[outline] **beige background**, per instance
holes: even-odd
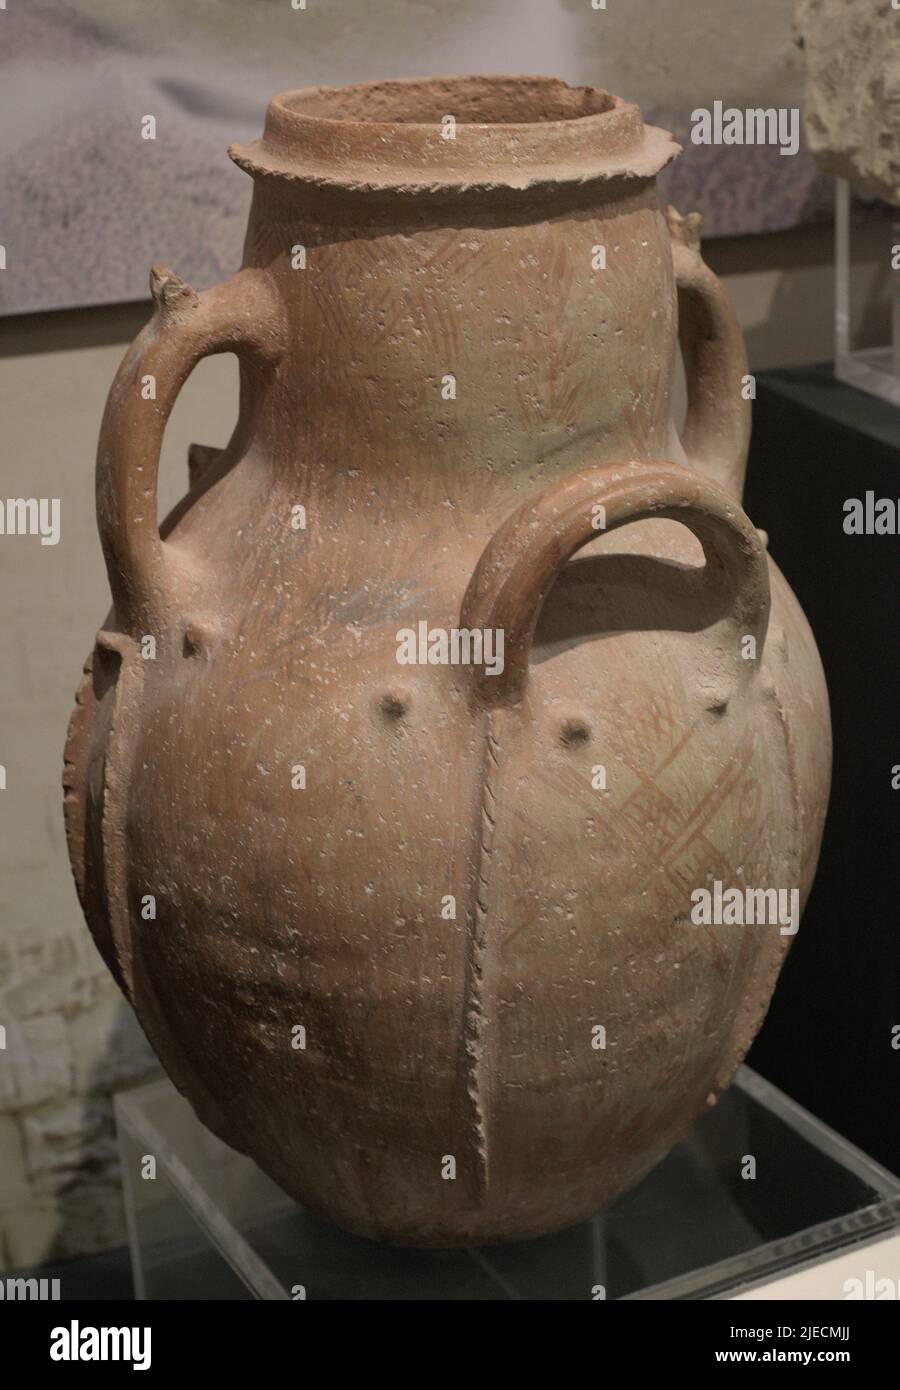
[[[727,105],[793,107],[801,105],[802,56],[792,39],[792,0],[609,0],[598,10],[587,0],[311,0],[296,11],[286,0],[97,0],[11,0],[3,14],[0,47],[0,240],[7,246],[8,272],[0,275],[0,313],[134,300],[144,289],[144,266],[155,260],[173,264],[185,278],[204,285],[222,277],[239,256],[251,185],[223,154],[230,141],[253,139],[261,129],[266,103],[274,92],[306,85],[477,71],[543,73],[609,89],[639,104],[648,119],[688,139],[692,109],[721,100]],[[792,227],[821,212],[826,183],[806,150],[787,159],[772,147],[697,146],[662,177],[668,199],[703,211],[709,232],[719,235]],[[141,120],[150,113],[158,123],[154,141],[140,138]]]

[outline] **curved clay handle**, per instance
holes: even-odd
[[[735,314],[721,282],[705,264],[700,253],[700,216],[696,213],[683,217],[671,206],[666,211],[671,238],[679,307],[679,339],[686,372],[688,407],[682,442],[690,465],[715,480],[738,502],[742,497],[751,425],[751,405],[741,392],[748,367],[744,339]]]
[[[169,270],[155,265],[149,274],[155,309],[153,317],[128,350],[110,390],[100,432],[96,473],[97,515],[118,625],[133,637],[153,630],[174,598],[177,581],[157,524],[157,477],[164,429],[179,391],[200,358],[227,350],[260,367],[270,367],[280,359],[287,341],[282,306],[266,275],[247,269],[221,285],[199,294]]]
[[[504,669],[498,676],[477,671],[478,696],[490,701],[519,699],[525,690],[532,639],[543,603],[563,566],[576,550],[614,528],[645,518],[662,517],[682,522],[700,539],[710,570],[723,572],[733,595],[731,616],[740,633],[756,638],[756,661],[742,659],[735,646],[736,663],[747,678],[759,667],[767,627],[770,601],[767,559],[760,538],[748,518],[716,484],[680,466],[664,463],[634,463],[586,469],[571,475],[510,515],[488,543],[473,573],[462,604],[461,628],[504,630]],[[602,532],[595,527],[597,503],[605,509],[605,525]]]

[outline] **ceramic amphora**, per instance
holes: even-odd
[[[169,1073],[205,1123],[313,1211],[367,1237],[427,1247],[535,1237],[587,1217],[648,1172],[729,1082],[761,1022],[815,870],[830,777],[829,717],[822,669],[805,617],[740,504],[751,416],[743,341],[722,288],[700,258],[697,220],[661,210],[654,179],[679,148],[622,99],[548,78],[465,77],[298,90],[272,100],[262,140],[230,153],[255,181],[243,267],[230,281],[198,294],[167,269],[150,273],[156,309],[114,379],[98,443],[97,511],[114,603],[89,659],[70,728],[65,778],[69,844],[81,900],[96,941]],[[155,482],[165,419],[194,364],[218,351],[240,357],[240,419],[225,449],[193,446],[190,492],[158,531]],[[690,401],[679,437],[671,404],[679,335]],[[719,907],[738,898],[758,905],[752,925]]]

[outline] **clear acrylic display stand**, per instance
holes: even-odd
[[[812,1265],[900,1230],[900,1182],[745,1066],[730,1090],[650,1176],[592,1221],[551,1236],[512,1245],[440,1251],[403,1250],[351,1236],[306,1213],[249,1160],[214,1138],[167,1079],[116,1097],[117,1123],[136,1296],[148,1299],[598,1299],[732,1298],[758,1284]],[[756,1178],[745,1178],[747,1155],[755,1159]]]
[[[852,187],[848,181],[838,177],[836,181],[835,223],[835,375],[839,379],[900,406],[900,267],[893,269],[896,254],[900,249],[900,210],[895,211],[890,230],[890,236],[884,248],[884,265],[894,278],[891,306],[891,341],[888,345],[862,349],[852,347],[851,257]]]

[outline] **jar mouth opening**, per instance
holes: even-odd
[[[503,75],[483,77],[466,76],[446,78],[398,79],[340,87],[317,87],[286,93],[280,99],[285,109],[307,119],[389,125],[443,126],[450,119],[459,124],[498,125],[534,125],[577,120],[613,111],[618,100],[605,90],[586,86],[573,86],[551,77],[511,77]]]
[[[256,178],[278,178],[312,187],[406,195],[465,191],[502,196],[503,190],[555,190],[567,185],[654,177],[680,150],[668,132],[645,126],[637,106],[596,87],[571,85],[554,77],[500,75],[397,79],[337,87],[315,87],[282,93],[269,102],[263,139],[228,150],[235,162]]]

